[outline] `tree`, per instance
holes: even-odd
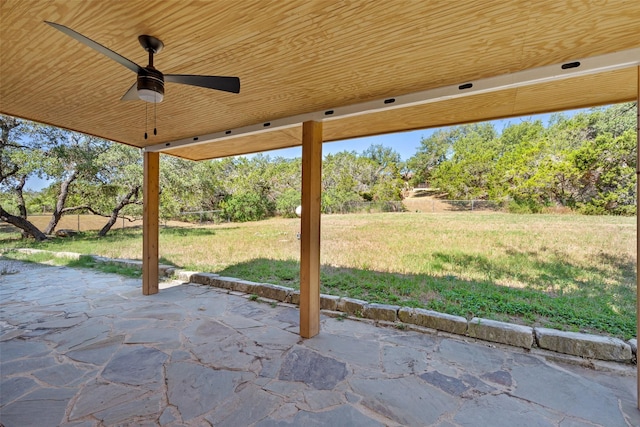
[[[268,217],[272,209],[271,204],[265,199],[261,197],[255,192],[239,192],[230,196],[224,200],[220,204],[225,216],[229,218],[233,221],[241,222],[262,220]]]
[[[615,105],[603,108],[594,108],[589,114],[589,125],[595,134],[601,134],[608,133],[615,138],[619,137],[629,130],[635,129],[637,125],[636,108],[637,110],[637,102],[629,102]]]
[[[398,201],[402,198],[401,194],[404,184],[401,172],[404,166],[399,153],[391,148],[377,144],[371,146],[361,154],[363,157],[371,162],[375,165],[375,169],[370,192],[372,201]]]
[[[551,125],[548,131],[549,138],[560,153],[556,162],[556,169],[562,167],[561,173],[555,172],[555,180],[550,187],[556,203],[576,209],[583,213],[596,214],[635,214],[636,156],[636,103],[625,103],[603,108],[597,108]]]
[[[568,117],[561,114],[553,115],[546,130],[541,122],[524,122],[506,127],[499,137],[489,124],[461,126],[440,131],[430,137],[430,142],[439,141],[450,146],[448,154],[429,171],[432,183],[447,191],[450,198],[488,198],[492,200],[509,201],[510,209],[520,212],[538,212],[549,206],[564,206],[584,213],[607,214],[631,214],[635,213],[636,158],[635,143],[636,103],[627,103],[604,108],[597,108]],[[417,158],[411,158],[416,165]]]
[[[395,178],[399,175],[402,163],[400,154],[391,148],[379,144],[375,144],[363,151],[362,156],[372,161],[379,166],[377,170],[376,169],[375,175],[379,175],[384,174],[389,175]]]
[[[447,160],[447,156],[450,155],[452,147],[451,133],[446,130],[440,130],[425,138],[421,138],[420,145],[415,155],[410,158],[407,162],[408,168],[413,174],[409,182],[414,186],[425,183],[430,183],[433,171],[441,164]]]
[[[38,144],[28,138],[29,131],[27,122],[14,118],[0,115],[0,189],[12,191],[17,195],[18,215],[11,214],[0,204],[0,219],[21,229],[24,236],[31,236],[40,241],[45,240],[46,236],[28,220],[23,193],[25,183],[28,176],[35,172],[35,164],[32,160],[39,156],[39,149]]]
[[[58,190],[58,196],[53,210],[51,219],[44,231],[45,234],[51,234],[64,214],[86,208],[84,204],[72,207],[65,206],[71,192],[71,186],[78,179],[90,179],[98,173],[99,168],[95,160],[109,148],[109,142],[102,139],[49,126],[39,125],[33,137],[41,140],[50,147],[48,156],[50,160],[46,171],[47,175],[55,179],[54,185]]]
[[[270,170],[271,160],[269,156],[257,155],[250,158],[244,157],[220,160],[217,167],[220,172],[220,177],[224,196],[219,206],[225,216],[230,219],[240,221],[250,221],[263,219],[274,214],[276,205],[273,189],[274,184]]]
[[[475,124],[455,127],[448,130],[444,137],[452,141],[451,152],[446,161],[442,162],[431,174],[433,185],[448,193],[451,199],[485,199],[488,195],[488,182],[492,168],[501,151],[499,141],[493,125],[489,123]]]
[[[636,149],[636,133],[632,130],[627,130],[616,138],[610,133],[598,135],[594,141],[589,141],[578,151],[572,154],[572,159],[579,174],[582,187],[582,197],[577,205],[581,212],[591,214],[604,214],[631,215],[635,213],[636,167],[637,160]]]
[[[503,131],[499,137],[500,140],[501,154],[504,154],[514,150],[523,143],[528,144],[541,140],[545,135],[545,129],[542,122],[539,120],[534,121],[523,121],[523,122],[507,126]]]
[[[301,158],[288,159],[278,157],[272,160],[267,171],[265,171],[270,183],[271,194],[270,198],[274,199],[275,207],[275,214],[285,217],[295,217],[295,208],[301,204]]]
[[[108,217],[108,222],[99,234],[106,234],[115,221],[120,211],[127,205],[140,202],[139,197],[142,169],[138,160],[138,170],[128,173],[129,179],[137,175],[138,184],[126,191],[122,198],[109,205],[108,200],[109,192],[126,184],[118,173],[137,163],[123,153],[133,150],[140,157],[136,150],[93,137],[47,126],[7,117],[0,116],[0,126],[2,130],[2,174],[0,182],[1,189],[9,188],[14,194],[14,204],[17,214],[12,214],[1,206],[2,219],[22,229],[24,233],[41,240],[54,231],[62,216],[70,212],[85,210]],[[54,181],[48,188],[42,191],[29,203],[36,203],[39,211],[44,204],[54,208],[51,219],[45,231],[40,231],[27,219],[28,211],[24,191],[26,180],[33,175],[47,178]],[[68,206],[72,201],[74,206]]]
[[[161,156],[160,161],[160,194],[159,198],[160,210],[160,217],[166,220],[175,218],[184,219],[180,215],[184,212],[192,212],[202,210],[200,205],[201,195],[198,177],[195,171],[196,162],[175,157],[169,156]]]
[[[293,188],[289,188],[279,195],[276,201],[276,213],[281,216],[286,217],[292,218],[296,216],[295,209],[301,205],[301,192]]]
[[[366,201],[371,200],[370,189],[370,185],[375,170],[375,166],[371,161],[364,162],[358,159],[358,155],[355,152],[343,151],[335,154],[330,154],[326,156],[323,162],[322,179],[322,198],[321,203],[323,212],[328,213],[341,211],[347,203]]]
[[[500,136],[500,152],[488,178],[488,199],[499,201],[511,200],[510,208],[515,211],[522,212],[536,212],[548,203],[548,197],[539,187],[536,183],[540,177],[538,173],[546,162],[548,143],[544,137],[545,129],[540,121],[532,122],[527,121],[514,125],[508,126]]]
[[[98,234],[101,237],[105,236],[123,213],[128,211],[131,215],[141,216],[143,171],[141,151],[137,149],[120,144],[110,144],[107,150],[100,154],[95,160],[96,174],[76,180],[76,196],[78,204],[77,209],[84,207],[92,213],[106,217],[107,221]]]
[[[201,195],[201,206],[203,210],[217,210],[221,201],[225,199],[228,194],[225,188],[226,174],[225,170],[228,165],[228,159],[223,160],[200,162],[195,165],[195,172],[198,178]]]

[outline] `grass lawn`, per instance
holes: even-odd
[[[401,213],[334,215],[323,216],[322,228],[321,275],[322,292],[364,299],[368,301],[422,307],[467,317],[476,316],[531,325],[540,325],[567,330],[604,333],[627,339],[636,335],[635,218],[567,215],[514,215],[499,213],[460,212],[456,213]],[[299,241],[295,238],[299,228],[299,219],[272,219],[258,222],[194,227],[164,227],[160,234],[160,252],[162,260],[188,269],[213,272],[254,281],[299,287]],[[69,251],[120,258],[141,258],[141,230],[137,228],[117,229],[105,238],[97,239],[94,232],[86,231],[74,238],[60,238],[45,242],[21,241],[6,228],[0,230],[0,247],[33,247],[57,251]]]

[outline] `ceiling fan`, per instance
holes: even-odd
[[[132,100],[141,99],[148,102],[155,103],[162,102],[164,95],[164,83],[167,82],[184,84],[234,93],[240,93],[240,79],[236,77],[175,74],[164,74],[155,68],[153,62],[153,56],[161,51],[164,45],[159,39],[149,35],[139,35],[138,40],[141,45],[149,54],[149,65],[143,67],[81,34],[61,24],[45,21],[49,25],[115,61],[137,74],[137,81],[124,95],[120,100]]]

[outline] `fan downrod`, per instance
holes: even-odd
[[[138,37],[138,41],[145,51],[155,54],[159,53],[163,49],[164,45],[163,42],[157,38],[149,35],[141,35]]]

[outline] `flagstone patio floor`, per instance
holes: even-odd
[[[640,413],[636,408],[635,367],[621,365],[602,371],[546,359],[543,354],[446,335],[405,331],[361,321],[322,317],[320,335],[308,340],[298,336],[299,312],[297,307],[259,301],[208,286],[174,282],[163,283],[159,295],[142,296],[140,280],[88,270],[27,264],[0,259],[0,422],[6,427],[45,426],[344,426],[492,426],[619,427],[640,426]]]

